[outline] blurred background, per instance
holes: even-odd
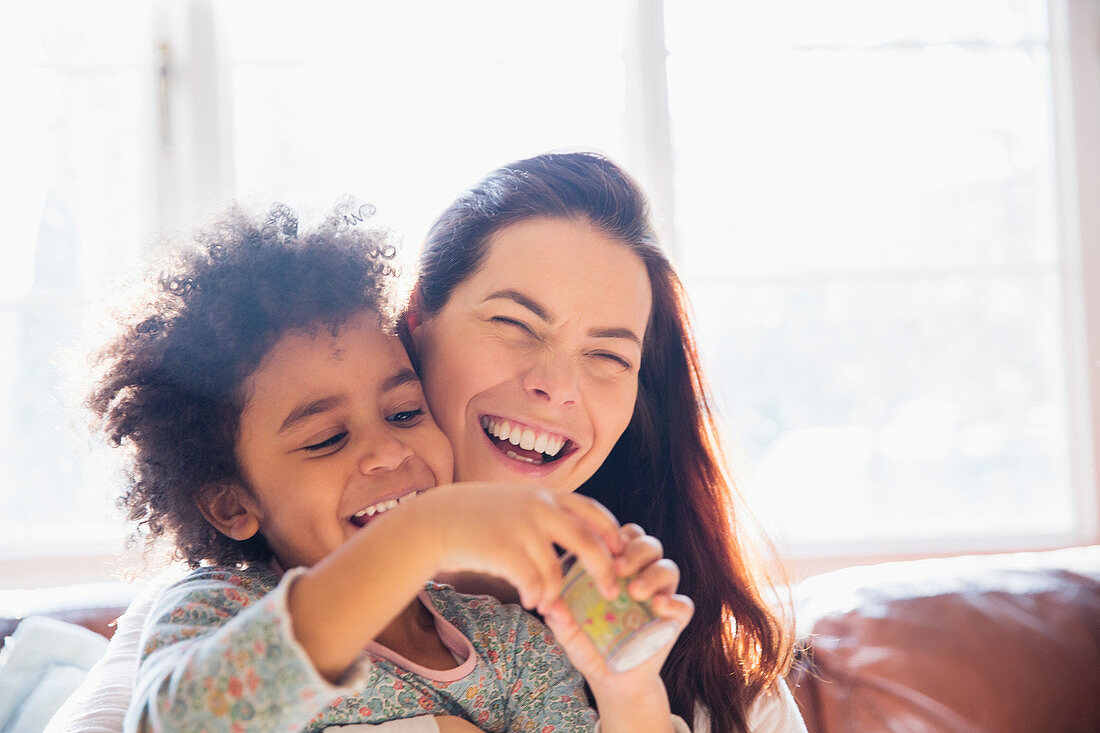
[[[724,423],[733,469],[750,505],[799,573],[886,558],[1061,547],[1098,541],[1100,510],[1096,465],[1100,419],[1100,16],[1097,0],[745,1],[634,0],[309,2],[258,0],[43,0],[0,11],[1,168],[0,311],[0,588],[48,585],[109,577],[125,533],[112,505],[122,483],[110,457],[96,449],[68,392],[66,365],[96,304],[148,248],[235,200],[262,206],[277,200],[320,216],[344,192],[373,203],[412,257],[433,218],[458,192],[501,163],[553,149],[595,148],[624,164],[650,194],[660,230],[693,299],[701,351]]]

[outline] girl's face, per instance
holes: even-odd
[[[642,345],[653,297],[643,261],[629,249],[581,220],[538,218],[508,226],[492,236],[482,268],[456,287],[446,305],[412,332],[425,390],[432,411],[455,451],[455,480],[524,480],[562,491],[574,491],[598,469],[630,421],[637,393]]]
[[[245,383],[246,403],[241,415],[237,457],[250,491],[244,499],[245,507],[285,568],[312,565],[336,548],[377,515],[420,492],[451,480],[452,455],[448,442],[428,412],[422,389],[399,340],[380,331],[377,315],[366,311],[348,320],[334,337],[330,329],[320,325],[314,333],[293,332],[280,339]]]

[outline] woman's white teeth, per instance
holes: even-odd
[[[418,494],[418,491],[412,491],[397,498],[383,501],[377,503],[364,508],[352,515],[357,518],[379,514],[389,510],[395,508],[400,504],[407,502]]]
[[[533,458],[527,456],[523,456],[518,454],[513,451],[506,451],[505,454],[509,457],[516,460],[524,462],[533,464],[541,462]]]
[[[507,441],[526,450],[533,450],[551,456],[556,456],[565,443],[565,438],[549,433],[538,432],[527,426],[504,419],[499,419],[483,416],[480,421],[483,429],[491,435],[501,440]],[[507,455],[518,459],[523,458],[514,452],[508,451]]]
[[[519,444],[522,449],[529,450],[533,450],[535,443],[535,434],[533,430],[528,428],[522,431]]]

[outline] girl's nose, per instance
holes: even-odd
[[[402,441],[391,435],[382,434],[372,439],[359,460],[359,470],[363,475],[377,472],[394,470],[403,464],[407,459],[413,455],[413,451]]]
[[[542,353],[523,375],[523,385],[526,391],[540,400],[547,401],[554,405],[569,406],[577,404],[580,400],[578,365],[566,355],[551,353]]]

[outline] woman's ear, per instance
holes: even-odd
[[[227,537],[239,541],[250,539],[260,530],[260,517],[257,504],[252,496],[238,482],[226,482],[204,487],[195,501],[198,508],[209,523]]]
[[[414,288],[410,296],[405,315],[405,320],[410,336],[414,333],[421,323],[420,302],[418,289]]]

